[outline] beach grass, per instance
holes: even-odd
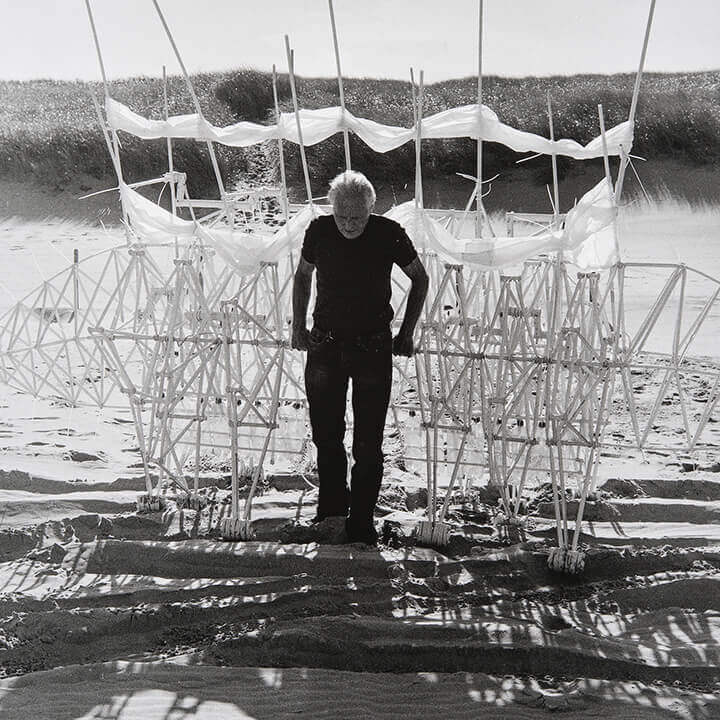
[[[97,83],[39,80],[31,81],[0,81],[0,176],[41,182],[62,188],[73,174],[83,173],[99,180],[112,180],[113,172],[89,93],[102,100],[102,85]],[[483,99],[505,123],[526,131],[548,136],[547,93],[552,97],[555,134],[585,143],[599,134],[597,106],[602,103],[608,128],[628,118],[634,74],[512,78],[486,77],[483,83]],[[694,73],[648,74],[644,77],[638,106],[634,154],[658,160],[669,159],[703,167],[720,160],[720,70]],[[217,126],[244,120],[271,123],[273,116],[272,74],[245,67],[235,71],[194,75],[193,83],[205,116]],[[346,106],[353,114],[387,124],[406,126],[412,125],[410,82],[367,78],[345,79]],[[475,143],[468,139],[429,141],[423,144],[423,175],[428,179],[475,171]],[[414,150],[410,144],[385,154],[375,153],[353,136],[351,146],[354,163],[372,175],[399,184],[413,180]],[[276,180],[277,146],[271,142],[250,150],[216,147],[223,175],[231,182],[248,174]],[[137,180],[162,173],[168,167],[164,141],[145,142],[122,133],[122,163],[127,180]],[[138,77],[110,82],[110,94],[140,114],[154,118],[163,117],[163,90],[160,78]],[[205,145],[194,141],[174,141],[175,166],[187,173],[193,194],[212,194],[215,184]],[[470,77],[431,84],[425,88],[424,115],[477,101],[476,79]],[[341,136],[307,149],[313,185],[320,188],[345,165]],[[317,108],[339,104],[338,85],[333,78],[297,78],[298,95],[302,108]],[[486,142],[484,152],[484,176],[510,171],[521,156],[503,146]],[[193,112],[193,106],[182,76],[168,77],[169,114]],[[291,184],[302,182],[298,148],[288,142],[286,157]],[[279,94],[282,110],[291,111],[288,75],[279,75]],[[531,169],[537,184],[547,183],[549,170],[544,162]],[[561,179],[573,162],[560,157],[559,168]]]

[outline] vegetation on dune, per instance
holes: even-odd
[[[41,80],[0,82],[0,176],[31,179],[62,187],[78,172],[112,182],[113,171],[89,94],[102,98],[101,84]],[[548,136],[547,93],[551,94],[556,135],[585,143],[599,134],[597,105],[602,102],[607,128],[628,117],[634,74],[513,78],[485,77],[482,97],[504,122],[524,130]],[[648,74],[642,80],[633,153],[654,159],[667,158],[698,164],[715,163],[720,157],[720,71],[696,73]],[[274,113],[271,73],[250,69],[197,75],[192,79],[204,113],[213,124],[224,125],[241,120],[271,123]],[[383,123],[405,126],[413,124],[409,82],[363,78],[345,79],[346,106],[354,114]],[[439,177],[458,172],[475,173],[475,143],[468,139],[427,141],[423,145],[423,170],[425,177]],[[385,154],[374,153],[355,137],[350,139],[354,164],[376,177],[403,184],[413,179],[414,149],[411,144]],[[273,141],[249,150],[216,147],[223,174],[231,182],[247,173],[269,177],[277,166],[277,146]],[[121,133],[123,170],[130,181],[158,175],[168,167],[164,141],[148,142]],[[162,80],[142,77],[111,82],[110,95],[152,119],[164,116]],[[188,173],[190,191],[197,195],[213,192],[215,183],[205,144],[192,141],[174,141],[175,167]],[[425,88],[424,115],[476,101],[476,78],[466,78],[431,84]],[[313,184],[318,188],[344,166],[342,136],[307,149]],[[297,78],[298,95],[302,108],[317,108],[340,104],[336,80],[326,78]],[[488,142],[484,151],[484,172],[487,177],[514,167],[519,155],[502,146]],[[169,114],[192,113],[194,109],[182,77],[168,77]],[[286,158],[291,183],[302,181],[298,148],[286,143]],[[282,110],[292,110],[288,75],[279,75],[279,96]],[[548,182],[548,169],[545,162],[535,170],[537,183]],[[561,175],[573,162],[560,158]]]
[[[0,175],[21,179],[31,179],[63,188],[74,174],[82,173],[112,183],[114,172],[90,93],[102,104],[104,90],[101,83],[91,83],[38,80],[34,81],[0,81]],[[167,170],[166,141],[145,141],[127,134],[120,134],[123,172],[127,180],[133,181],[159,175]],[[163,86],[162,79],[139,77],[110,82],[110,95],[148,118],[161,119],[164,115]],[[202,195],[215,186],[214,176],[205,145],[192,140],[172,142],[176,167],[186,171],[191,192]],[[232,124],[237,119],[226,103],[216,97],[215,89],[222,75],[201,74],[192,78],[205,115],[211,122],[220,125]],[[170,115],[193,112],[192,102],[183,77],[168,77],[168,106]],[[244,152],[232,148],[216,147],[224,177],[245,170]]]

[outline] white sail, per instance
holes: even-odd
[[[165,120],[146,119],[115,99],[107,98],[106,111],[109,124],[114,130],[122,130],[144,139],[177,138],[208,140],[231,146],[244,147],[279,138],[298,143],[297,122],[293,113],[282,113],[279,123],[266,125],[244,121],[225,127],[214,126],[198,114],[172,116]],[[603,157],[602,139],[598,136],[585,145],[570,139],[550,140],[536,134],[516,129],[501,122],[495,112],[483,104],[480,113],[476,104],[449,109],[423,119],[421,138],[429,139],[471,138],[500,143],[518,152],[564,155],[579,160]],[[378,123],[374,121],[357,117],[339,106],[313,110],[301,109],[299,113],[304,146],[315,145],[344,130],[350,130],[376,152],[387,152],[417,139],[417,131],[414,127],[406,128]],[[620,155],[622,151],[629,152],[633,141],[633,127],[628,120],[606,131],[608,155]]]

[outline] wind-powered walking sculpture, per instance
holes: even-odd
[[[332,3],[330,9],[338,72],[340,107],[301,111],[295,85],[294,56],[286,40],[293,113],[280,113],[274,70],[275,124],[243,123],[217,128],[207,122],[157,1],[153,1],[186,80],[196,113],[159,120],[148,120],[111,98],[90,6],[86,0],[105,86],[105,108],[96,108],[118,179],[126,231],[126,244],[74,263],[15,306],[3,319],[0,338],[6,381],[36,395],[56,396],[71,404],[131,405],[148,490],[138,498],[138,510],[159,510],[174,484],[178,501],[200,505],[199,480],[204,466],[228,467],[232,477],[231,507],[220,528],[227,540],[251,537],[252,505],[268,457],[298,459],[307,455],[301,356],[288,350],[289,286],[305,226],[323,208],[313,204],[304,147],[343,132],[346,163],[350,167],[350,131],[380,153],[414,140],[416,147],[416,198],[387,213],[402,223],[424,255],[432,280],[415,360],[399,364],[390,416],[407,440],[407,463],[420,463],[428,483],[428,513],[418,529],[419,541],[443,544],[449,534],[448,511],[456,487],[486,470],[500,497],[500,524],[519,525],[528,488],[550,476],[559,545],[549,553],[552,568],[579,573],[585,560],[579,544],[584,504],[594,485],[609,412],[627,412],[634,435],[626,442],[640,449],[667,443],[652,431],[670,401],[681,408],[686,434],[672,450],[689,451],[698,445],[720,394],[718,369],[691,362],[688,355],[720,293],[718,282],[686,267],[620,262],[615,220],[629,152],[654,3],[650,12],[628,121],[606,131],[599,111],[600,135],[587,145],[554,138],[549,102],[550,139],[505,126],[482,101],[482,49],[479,46],[478,103],[423,117],[423,76],[414,91],[415,125],[411,128],[383,126],[352,115],[346,108]],[[548,154],[553,158],[554,211],[547,225],[529,237],[494,237],[482,205],[481,142],[501,142],[514,150]],[[464,212],[425,210],[422,197],[421,146],[424,139],[471,136],[479,143],[475,192]],[[230,193],[224,186],[213,143],[246,146],[268,140],[278,142],[282,187]],[[131,185],[123,181],[118,131],[167,140],[169,171],[163,177]],[[185,176],[173,163],[172,138],[194,138],[206,142],[218,186],[219,201],[189,198]],[[560,216],[555,157],[558,153],[579,159],[604,157],[605,177],[564,216]],[[625,314],[625,290],[635,269],[660,268],[669,278],[639,325],[630,328]],[[307,205],[288,206],[282,140],[299,143]],[[688,286],[694,276],[712,284],[704,303],[686,327]],[[670,349],[650,353],[655,327],[672,310],[674,327]],[[141,196],[136,187],[155,183],[170,186],[170,212]],[[640,402],[633,376],[638,372],[662,375],[657,394]],[[706,375],[710,390],[701,406],[685,392],[689,374]],[[417,418],[424,438],[419,455],[412,449],[410,436]],[[268,195],[282,207],[281,219],[268,221]],[[608,157],[620,155],[620,172],[613,186]],[[578,499],[574,521],[569,516],[571,483]],[[466,235],[473,199],[475,230]],[[571,264],[582,270],[571,278]]]

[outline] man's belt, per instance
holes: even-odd
[[[333,342],[362,349],[379,349],[391,340],[391,331],[389,326],[386,328],[369,332],[359,332],[347,329],[336,329],[332,330],[323,328],[315,325],[311,331],[311,340],[316,343]]]

